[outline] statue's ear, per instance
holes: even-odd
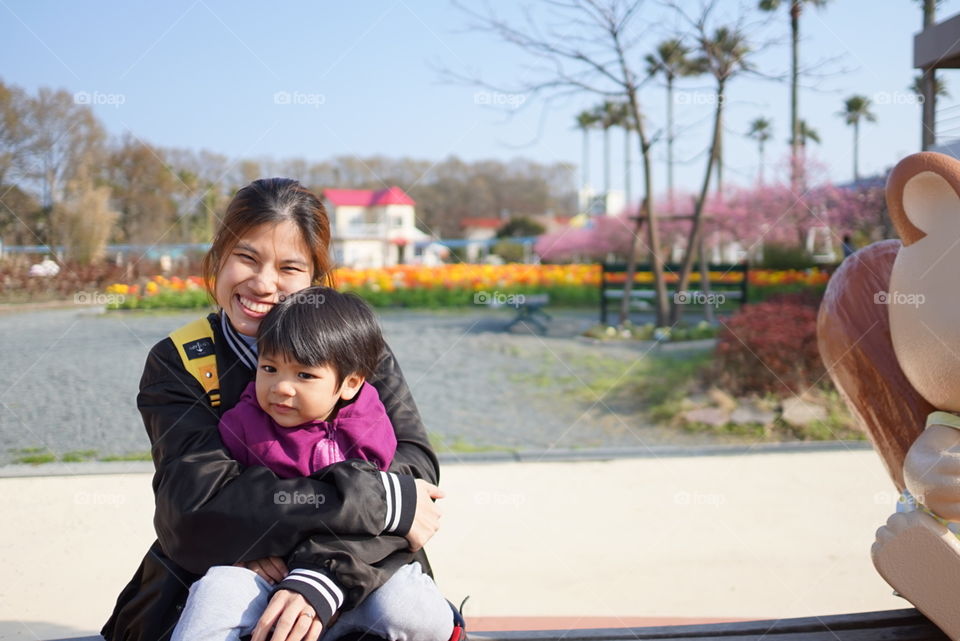
[[[887,206],[893,223],[904,246],[909,246],[931,233],[946,227],[956,227],[957,221],[953,220],[960,216],[960,161],[949,156],[933,152],[921,152],[907,157],[898,163],[889,176],[886,191]]]

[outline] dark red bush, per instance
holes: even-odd
[[[817,346],[816,333],[817,308],[799,301],[775,301],[744,306],[741,312],[723,321],[718,337],[713,375],[716,383],[733,394],[768,393],[780,396],[802,393],[814,385],[825,381],[824,368]]]
[[[55,276],[46,277],[29,275],[30,264],[41,262],[41,257],[12,255],[0,261],[0,303],[18,303],[34,301],[59,300],[70,301],[80,292],[100,292],[113,283],[132,284],[145,283],[147,279],[161,273],[159,261],[133,256],[138,260],[129,260],[120,267],[113,261],[103,260],[91,265],[82,265],[75,263],[62,263],[60,272]],[[198,261],[175,261],[172,272],[166,275],[184,277],[199,273]]]

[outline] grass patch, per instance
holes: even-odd
[[[575,375],[558,368],[553,359],[548,359],[534,372],[510,375],[510,381],[544,390],[550,390],[559,397],[569,398],[585,406],[596,405],[600,410],[609,409],[623,415],[639,414],[651,423],[693,433],[756,441],[831,440],[862,440],[866,438],[847,409],[840,395],[832,387],[816,391],[817,403],[827,408],[827,418],[801,427],[790,425],[778,418],[768,423],[728,423],[719,426],[683,420],[684,413],[691,408],[690,399],[701,398],[708,405],[707,392],[713,383],[710,371],[713,361],[713,349],[703,348],[676,353],[662,352],[648,354],[634,361],[598,354],[563,358]],[[773,411],[780,402],[773,396],[757,402]],[[736,399],[742,405],[751,401]]]
[[[448,452],[457,454],[476,453],[503,452],[512,452],[516,450],[504,446],[482,445],[469,442],[465,440],[462,436],[448,437],[431,431],[428,435],[431,445],[435,452],[440,453],[444,453]]]
[[[636,410],[643,410],[654,422],[668,422],[679,412],[681,401],[696,388],[703,369],[711,362],[711,353],[707,350],[674,355],[649,355],[632,363],[617,359],[596,357],[592,362],[577,363],[574,369],[583,366],[587,376],[581,377],[588,383],[576,392],[581,401],[592,402],[601,397],[623,404],[634,405]]]
[[[53,462],[57,460],[56,456],[45,447],[33,447],[29,448],[22,448],[10,450],[14,457],[13,462],[17,464],[29,464],[36,465]]]
[[[77,451],[72,451],[64,453],[59,459],[63,462],[83,462],[97,459],[98,454],[96,450],[79,450]]]
[[[152,454],[148,451],[144,451],[142,452],[134,452],[115,455],[107,455],[99,458],[98,460],[103,462],[120,461],[152,461]]]
[[[13,456],[11,464],[25,464],[38,465],[59,462],[69,463],[88,462],[134,461],[152,461],[152,454],[148,451],[106,455],[100,456],[97,450],[79,450],[69,451],[59,455],[55,454],[45,447],[31,447],[27,448],[10,449],[9,451]]]

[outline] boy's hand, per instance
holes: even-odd
[[[238,563],[234,566],[245,567],[254,572],[266,580],[272,585],[276,584],[284,579],[289,572],[283,560],[278,557],[265,557],[267,558]]]
[[[434,503],[434,499],[445,498],[445,493],[440,488],[421,479],[416,479],[417,502],[414,520],[409,531],[406,536],[411,550],[416,551],[422,548],[431,537],[438,531],[442,514],[438,506]]]
[[[254,629],[251,641],[284,641],[317,641],[322,631],[323,627],[314,610],[300,594],[289,590],[281,589],[275,593]],[[273,634],[268,637],[271,627],[274,629]]]

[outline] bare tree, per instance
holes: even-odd
[[[48,211],[56,203],[63,200],[67,182],[73,179],[82,162],[97,163],[102,156],[105,135],[101,125],[88,105],[78,104],[73,95],[64,90],[55,91],[48,88],[40,88],[31,103],[28,126],[34,133],[35,152],[33,159],[32,176],[41,183],[41,203]]]
[[[695,253],[701,246],[703,214],[713,167],[719,164],[719,155],[723,117],[723,110],[728,82],[739,73],[751,67],[746,58],[750,50],[745,34],[741,26],[728,27],[723,26],[710,30],[708,23],[710,6],[693,22],[700,51],[705,59],[707,69],[716,82],[713,132],[706,168],[698,197],[695,203],[693,218],[676,292],[685,292],[689,284]],[[671,323],[678,323],[682,314],[683,305],[675,304],[672,309]]]
[[[646,78],[634,67],[644,59],[636,50],[644,30],[638,25],[642,0],[548,0],[544,10],[552,15],[539,19],[527,10],[523,24],[516,25],[500,18],[489,8],[482,12],[458,3],[458,7],[472,18],[474,29],[492,34],[521,51],[532,59],[531,80],[516,87],[507,88],[486,82],[478,77],[445,70],[447,76],[498,91],[544,97],[548,102],[568,95],[591,94],[605,100],[622,100],[629,106],[630,118],[636,127],[643,170],[643,196],[642,212],[634,221],[620,316],[621,324],[627,320],[632,286],[636,271],[637,245],[643,224],[646,220],[646,246],[653,272],[656,295],[656,324],[665,325],[669,312],[657,218],[653,202],[652,160],[650,152],[653,140],[647,131],[638,93]]]
[[[29,126],[31,99],[27,93],[19,87],[6,85],[0,80],[0,186],[12,179],[22,179],[28,173],[32,157],[36,152],[34,133]]]
[[[172,233],[179,214],[175,200],[177,191],[184,186],[165,161],[160,150],[130,135],[126,135],[119,146],[111,151],[107,165],[109,184],[112,191],[113,204],[119,213],[117,239],[125,243],[144,244],[185,240],[177,233]]]

